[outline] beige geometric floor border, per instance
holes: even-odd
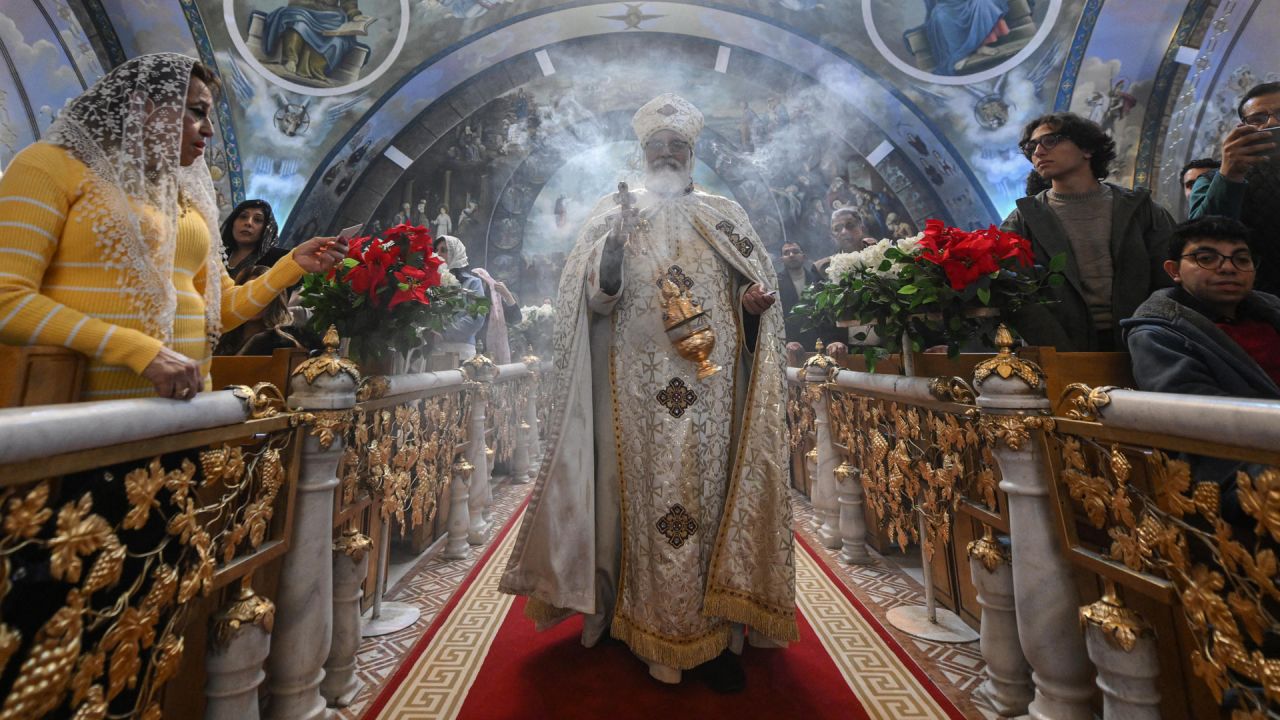
[[[513,596],[497,592],[499,579],[510,555],[520,521],[518,516],[506,535],[422,654],[415,661],[412,669],[376,717],[400,720],[453,720],[457,717],[496,636],[514,600]]]
[[[795,552],[797,605],[868,715],[877,720],[906,720],[947,719],[949,715],[893,651],[865,618],[818,565],[818,561],[805,550],[797,547]]]
[[[797,605],[869,716],[877,720],[945,720],[949,716],[827,575],[808,552],[797,547],[796,577]],[[499,578],[511,551],[517,532],[508,533],[402,682],[376,718],[455,720],[515,598],[497,592]]]

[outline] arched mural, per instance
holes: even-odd
[[[933,2],[758,0],[618,2],[515,0],[11,0],[0,11],[0,163],[41,134],[63,103],[124,57],[165,50],[195,54],[216,67],[224,82],[216,136],[206,152],[225,209],[245,196],[264,197],[284,216],[289,240],[356,222],[388,222],[408,197],[412,206],[441,192],[441,168],[452,173],[446,214],[452,227],[483,227],[475,243],[531,249],[529,217],[560,211],[565,218],[592,200],[542,192],[582,148],[565,148],[549,166],[532,148],[586,118],[610,118],[673,86],[687,87],[712,120],[700,158],[717,180],[757,209],[757,221],[779,239],[805,225],[819,193],[827,210],[842,192],[866,189],[906,225],[934,215],[965,226],[997,222],[1020,195],[1029,166],[1014,147],[1023,122],[1043,112],[1068,109],[1095,119],[1116,138],[1120,151],[1114,181],[1148,186],[1177,214],[1183,207],[1177,172],[1188,159],[1220,154],[1219,140],[1234,123],[1234,100],[1245,87],[1280,74],[1270,41],[1280,29],[1280,14],[1266,12],[1267,0],[1127,0],[1012,0],[996,31],[978,34]],[[755,146],[761,137],[800,132],[808,121],[822,142],[811,161],[786,157],[787,177],[779,176],[776,153]],[[499,146],[505,152],[479,184],[465,165],[476,150],[488,161]],[[526,224],[515,232],[511,208],[522,204]]]

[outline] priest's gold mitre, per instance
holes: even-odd
[[[641,107],[633,117],[632,126],[641,143],[647,141],[653,134],[662,130],[670,130],[678,134],[691,144],[696,141],[704,126],[703,114],[690,102],[672,93],[666,93],[658,96]]]

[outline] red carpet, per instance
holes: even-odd
[[[725,695],[714,693],[689,672],[679,686],[664,685],[648,677],[646,666],[623,645],[617,642],[588,649],[580,644],[581,617],[539,634],[522,614],[524,602],[522,597],[509,613],[459,716],[460,720],[492,720],[514,718],[645,720],[678,714],[687,717],[846,719],[869,718],[807,623],[800,620],[801,641],[782,651],[745,648],[742,660],[748,687],[743,693]]]
[[[524,598],[513,600],[496,592],[496,583],[514,540],[510,535],[519,513],[497,538],[365,713],[364,718],[430,718],[440,720],[580,720],[651,720],[672,715],[748,720],[769,718],[905,720],[909,718],[961,718],[965,717],[802,541],[797,544],[797,590],[801,640],[783,650],[746,647],[742,660],[748,686],[742,694],[715,694],[690,671],[678,687],[652,681],[644,664],[616,641],[589,649],[579,643],[580,617],[540,634],[523,615]]]

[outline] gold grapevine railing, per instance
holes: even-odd
[[[1280,639],[1280,563],[1280,451],[1263,452],[1111,428],[1097,421],[1096,410],[1107,403],[1106,390],[1077,387],[1075,417],[1059,419],[1047,438],[1058,501],[1063,509],[1061,532],[1074,562],[1101,575],[1107,582],[1179,607],[1194,640],[1190,655],[1191,670],[1204,681],[1218,702],[1231,701],[1234,720],[1259,720],[1280,709],[1280,656],[1273,650]],[[1099,615],[1109,641],[1123,649],[1131,649],[1139,636],[1151,630],[1143,621],[1105,601],[1083,611]]]
[[[831,384],[830,408],[835,441],[844,449],[852,465],[861,470],[861,481],[869,504],[892,539],[902,548],[921,541],[930,555],[951,540],[955,514],[963,502],[974,505],[999,522],[998,475],[988,444],[984,441],[976,411],[972,404],[972,393],[956,396],[945,394],[935,402],[908,403]],[[925,537],[920,537],[919,520],[924,519]]]
[[[160,718],[162,688],[179,671],[184,651],[184,621],[193,600],[242,577],[284,551],[286,512],[296,478],[295,435],[290,416],[278,414],[279,391],[266,384],[237,390],[253,409],[253,417],[244,424],[166,437],[158,442],[135,443],[108,454],[127,456],[106,467],[98,467],[100,451],[76,452],[9,469],[0,496],[0,716],[9,719],[64,715],[79,718]],[[57,474],[40,476],[41,465]]]
[[[403,532],[430,522],[435,517],[439,496],[450,483],[452,463],[457,446],[463,442],[470,410],[470,394],[464,386],[459,385],[449,390],[424,393],[408,398],[388,398],[370,397],[358,404],[347,432],[347,443],[339,464],[341,503],[348,506],[364,495],[371,497],[384,523],[394,517]]]

